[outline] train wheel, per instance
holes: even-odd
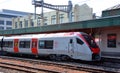
[[[51,55],[48,57],[52,60],[56,60],[56,55]]]
[[[61,55],[61,60],[65,61],[69,59],[69,57],[64,55],[62,57]]]
[[[61,55],[56,55],[56,61],[61,61]]]

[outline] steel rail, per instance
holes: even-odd
[[[3,67],[4,68],[16,70],[25,72],[30,73],[44,72],[51,73],[62,73],[60,71],[56,71],[45,69],[39,68],[35,68],[21,65],[11,64],[13,63],[8,63],[0,62],[0,67]]]
[[[95,65],[97,66],[95,66],[91,64],[92,65],[88,64],[75,63],[69,62],[58,62],[52,61],[38,60],[28,59],[24,58],[12,57],[0,56],[0,58],[3,58],[8,59],[6,58],[11,59],[19,60],[26,61],[27,61],[31,63],[37,63],[47,65],[54,65],[64,68],[69,69],[82,71],[93,72],[99,73],[102,72],[106,73],[111,72],[113,73],[120,72],[120,69],[111,68],[99,66]]]

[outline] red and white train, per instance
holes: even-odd
[[[51,59],[57,59],[55,58],[59,59],[58,58],[62,60],[68,59],[69,58],[82,60],[89,61],[99,61],[101,58],[101,54],[100,49],[92,38],[92,37],[85,33],[81,32],[68,32],[64,33],[58,33],[42,34],[38,34],[26,35],[16,36],[12,36],[8,37],[0,38],[1,40],[0,45],[2,49],[6,52],[10,53],[23,54],[28,54],[39,55],[37,56],[43,55],[47,56]]]

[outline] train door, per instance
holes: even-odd
[[[32,40],[32,44],[31,48],[32,54],[33,54],[37,55],[38,53],[38,48],[37,44],[38,46],[37,42],[38,44],[38,39],[37,38],[33,38]]]
[[[18,43],[19,39],[14,39],[14,52],[17,53],[19,52],[18,45]]]
[[[75,48],[74,44],[74,40],[72,39],[70,39],[69,42],[68,51],[70,56],[73,57],[74,55]]]
[[[76,51],[77,54],[76,59],[85,59],[89,57],[85,56],[88,54],[88,49],[85,43],[84,44],[84,40],[83,42],[80,38],[76,38],[76,42],[77,52]]]

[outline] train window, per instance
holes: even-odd
[[[87,35],[83,35],[83,36],[85,40],[89,45],[89,46],[93,48],[97,48],[98,47],[95,42],[93,38],[91,36]]]
[[[19,48],[30,48],[30,41],[20,41],[19,46]]]
[[[13,41],[4,41],[4,47],[13,48]]]
[[[39,49],[53,49],[53,40],[40,40],[39,43]]]
[[[73,42],[73,40],[71,38],[70,41],[71,45]]]
[[[44,48],[45,42],[43,41],[39,41],[39,48]]]
[[[83,43],[84,45],[84,42],[78,38],[76,38],[78,44],[82,45]]]

